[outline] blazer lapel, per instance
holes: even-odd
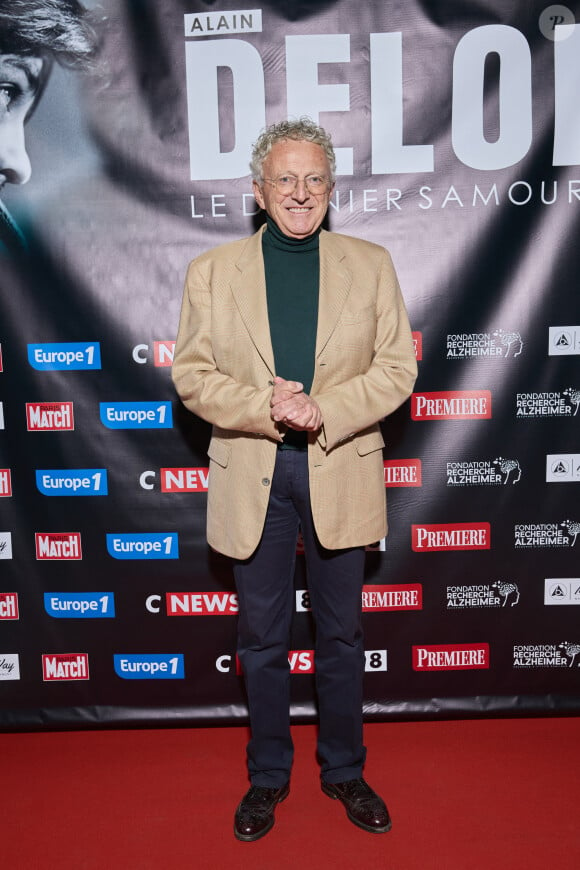
[[[237,278],[232,281],[231,290],[249,335],[258,352],[273,376],[275,372],[274,357],[271,341],[268,316],[265,277],[262,250],[262,239],[263,227],[256,233],[250,237],[236,265],[238,272]]]
[[[336,238],[323,230],[320,235],[320,280],[318,321],[316,347],[316,358],[322,353],[335,328],[352,285],[352,273],[344,262],[344,258]]]

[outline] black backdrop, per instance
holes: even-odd
[[[332,2],[198,3],[179,0],[101,3],[103,46],[100,68],[88,77],[56,69],[26,132],[34,175],[28,186],[3,193],[29,240],[25,256],[1,256],[0,321],[0,722],[5,729],[96,725],[242,722],[247,712],[234,652],[236,600],[227,560],[207,548],[205,533],[208,426],[182,409],[171,384],[170,366],[186,264],[203,249],[252,232],[258,221],[247,168],[249,147],[263,124],[307,113],[331,130],[339,155],[339,176],[328,219],[332,230],[372,239],[392,252],[414,329],[420,370],[415,396],[384,424],[390,535],[368,551],[364,602],[367,662],[365,710],[368,718],[573,712],[580,702],[580,573],[578,566],[580,455],[580,305],[578,299],[580,204],[580,9],[535,2]],[[303,565],[298,559],[292,660],[294,720],[314,716],[312,635]]]

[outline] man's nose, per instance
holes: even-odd
[[[293,192],[293,197],[297,200],[302,202],[309,198],[310,193],[307,187],[305,179],[298,179],[295,190]]]
[[[0,123],[0,175],[4,176],[6,182],[19,185],[24,184],[28,181],[31,175],[31,164],[26,149],[24,127],[22,123],[7,124],[5,120],[4,123]]]

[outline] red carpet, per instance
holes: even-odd
[[[231,831],[234,808],[247,787],[243,765],[246,728],[0,734],[0,756],[2,760],[1,862],[4,870],[200,870],[207,868],[242,870],[315,870],[358,868],[404,870],[578,870],[580,863],[579,783],[580,779],[580,731],[578,718],[369,724],[365,733],[368,748],[367,779],[387,800],[394,822],[391,834],[370,835],[349,823],[341,805],[321,794],[314,757],[315,727],[295,726],[296,758],[290,797],[278,807],[275,828],[262,840],[249,844],[236,842]]]

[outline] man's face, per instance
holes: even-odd
[[[274,145],[263,163],[263,175],[265,180],[261,183],[253,182],[254,195],[259,206],[264,209],[284,234],[294,238],[303,238],[315,232],[323,221],[334,185],[329,182],[322,193],[312,194],[305,185],[304,180],[307,176],[317,175],[330,179],[330,166],[322,146],[303,140],[283,140]],[[300,180],[293,192],[285,195],[278,192],[270,181],[287,175],[294,176]]]
[[[27,117],[34,104],[40,85],[44,61],[39,57],[10,54],[0,54],[0,190],[5,183],[24,184],[30,178],[31,168],[25,145],[24,125]]]

